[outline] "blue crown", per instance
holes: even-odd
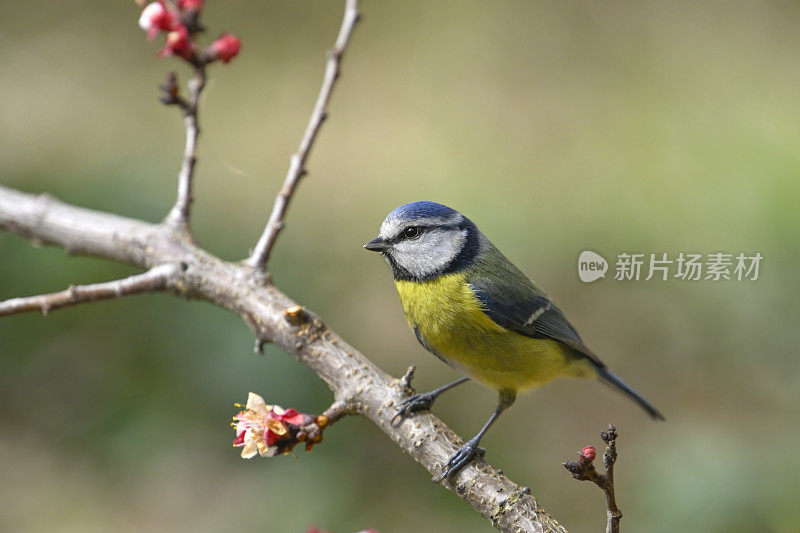
[[[417,201],[408,203],[396,208],[389,214],[387,218],[397,218],[407,220],[412,220],[422,218],[445,218],[458,212],[444,205],[430,201]]]

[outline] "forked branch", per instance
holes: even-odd
[[[237,314],[254,331],[258,345],[267,340],[280,346],[324,380],[333,391],[334,403],[322,416],[296,427],[274,426],[276,432],[291,429],[294,442],[319,442],[322,430],[347,415],[361,415],[371,420],[403,450],[430,473],[438,476],[447,460],[464,442],[432,413],[418,413],[395,424],[396,407],[410,392],[411,370],[400,380],[393,379],[343,340],[311,312],[301,307],[270,283],[263,283],[266,264],[283,225],[288,205],[304,173],[309,154],[327,114],[329,100],[340,71],[342,58],[359,17],[357,0],[347,0],[336,44],[328,53],[322,85],[312,113],[263,232],[250,257],[243,263],[227,263],[195,245],[188,229],[199,128],[197,117],[198,100],[205,83],[205,65],[218,59],[225,63],[239,51],[239,39],[225,34],[201,52],[191,37],[202,28],[197,19],[200,2],[153,2],[147,5],[160,19],[144,17],[143,29],[169,31],[164,52],[183,58],[194,67],[187,100],[180,96],[174,76],[168,77],[162,101],[182,108],[187,135],[176,203],[164,223],[158,225],[68,205],[45,195],[32,195],[0,187],[0,228],[38,242],[62,247],[72,253],[97,256],[148,269],[145,273],[116,281],[73,288],[57,293],[0,302],[0,315],[40,309],[44,313],[60,307],[145,292],[166,291],[188,299],[201,299]],[[543,510],[528,488],[519,486],[480,458],[442,483],[502,531],[562,533],[564,529]],[[182,15],[179,31],[163,23],[172,11]]]
[[[184,298],[201,299],[233,312],[252,328],[257,338],[272,341],[315,372],[333,391],[337,414],[330,413],[332,419],[341,414],[358,414],[371,420],[414,460],[432,475],[439,475],[445,462],[464,442],[432,413],[419,413],[398,423],[392,423],[396,407],[410,392],[404,381],[393,378],[348,344],[311,312],[301,307],[271,284],[262,283],[249,267],[223,261],[196,246],[185,234],[165,225],[157,225],[68,205],[47,196],[27,194],[0,186],[0,228],[36,241],[69,248],[75,253],[98,256],[150,269],[165,264],[182,265],[171,274],[166,290]],[[518,485],[483,460],[479,459],[442,484],[502,531],[559,533],[565,531],[539,504],[527,488]]]
[[[601,431],[601,438],[607,445],[603,458],[605,473],[601,474],[595,468],[593,463],[596,451],[594,447],[590,446],[585,447],[578,455],[578,461],[566,462],[562,464],[572,475],[576,479],[590,481],[603,490],[606,499],[607,511],[607,520],[606,533],[618,533],[622,513],[616,503],[614,484],[614,467],[617,457],[616,443],[617,435],[616,428],[610,423],[607,431]]]

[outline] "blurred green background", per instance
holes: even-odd
[[[611,420],[620,430],[617,490],[625,531],[798,531],[800,387],[798,279],[800,128],[800,7],[797,2],[366,2],[330,112],[270,265],[276,281],[290,296],[319,313],[342,336],[394,376],[416,363],[418,389],[429,389],[454,378],[453,372],[420,348],[407,328],[386,265],[361,249],[390,209],[409,200],[434,199],[464,211],[515,262],[551,294],[596,352],[667,415],[668,423],[653,423],[631,403],[597,383],[563,380],[523,397],[485,439],[489,461],[532,490],[548,511],[572,531],[600,531],[606,512],[598,489],[572,480],[560,465],[585,444],[601,445],[598,433]],[[316,376],[275,347],[256,357],[251,333],[237,317],[211,306],[159,294],[58,311],[46,318],[33,314],[0,319],[0,529],[8,531],[221,531],[245,528],[293,532],[315,525],[341,533],[372,527],[384,533],[414,531],[487,531],[490,525],[442,488],[368,422],[353,418],[338,424],[312,454],[245,461],[230,447],[232,406],[253,390],[272,402],[320,413],[332,397]],[[0,183],[30,192],[47,191],[68,202],[158,222],[173,202],[184,136],[178,112],[158,104],[156,86],[178,61],[154,57],[161,43],[146,43],[133,2],[84,1],[0,3]],[[199,242],[225,259],[241,259],[255,242],[303,129],[321,81],[324,57],[339,28],[342,2],[209,1],[204,19],[213,38],[223,29],[242,36],[242,54],[229,66],[213,65],[204,99],[194,221]],[[765,259],[757,282],[604,281],[583,285],[576,276],[576,257],[586,248],[612,259],[620,252],[761,252]],[[101,260],[70,257],[58,248],[36,248],[20,237],[0,233],[0,299],[122,277],[136,270]],[[441,398],[434,411],[464,437],[475,433],[494,406],[494,392],[469,384]]]

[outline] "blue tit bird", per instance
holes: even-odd
[[[397,417],[430,408],[436,398],[449,389],[473,379],[498,391],[499,399],[496,409],[482,429],[449,459],[442,477],[448,477],[462,468],[474,457],[485,452],[477,444],[505,409],[513,404],[519,391],[532,389],[560,376],[597,378],[628,396],[654,418],[664,420],[662,414],[633,389],[615,375],[584,343],[579,334],[552,300],[503,255],[470,220],[454,209],[431,201],[417,201],[397,207],[383,220],[379,236],[364,245],[367,250],[380,252],[390,266],[407,321],[422,346],[443,361],[467,376],[430,392],[411,396],[398,406]]]

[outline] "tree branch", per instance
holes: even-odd
[[[177,267],[173,264],[162,264],[151,269],[144,273],[113,281],[95,284],[79,286],[71,286],[64,291],[48,294],[19,298],[15,298],[0,302],[0,316],[18,314],[30,311],[41,311],[44,316],[48,315],[50,311],[69,306],[92,302],[101,300],[114,299],[136,294],[156,292],[164,290],[167,286],[167,282],[174,273]]]
[[[32,195],[0,187],[0,228],[38,242],[61,246],[71,253],[98,256],[145,268],[147,272],[118,281],[71,288],[60,293],[10,300],[0,304],[0,315],[36,309],[46,312],[62,306],[149,291],[167,291],[188,299],[201,299],[236,313],[255,332],[257,349],[267,340],[278,345],[317,374],[333,390],[334,402],[322,415],[303,421],[303,426],[289,427],[287,447],[305,441],[309,447],[321,440],[323,429],[351,414],[368,417],[417,462],[438,478],[447,460],[464,442],[433,414],[420,413],[394,424],[395,407],[409,394],[413,368],[400,380],[392,378],[341,339],[311,312],[296,304],[267,280],[265,266],[278,235],[282,229],[288,205],[303,175],[309,154],[327,114],[327,107],[340,70],[342,58],[359,17],[357,0],[347,0],[337,40],[328,53],[322,85],[307,126],[263,232],[250,257],[242,263],[227,263],[196,246],[188,229],[199,130],[197,112],[199,97],[205,83],[205,63],[218,59],[225,62],[238,52],[238,39],[221,38],[200,54],[193,42],[190,52],[178,48],[179,42],[166,40],[171,52],[194,65],[194,76],[189,82],[189,100],[179,96],[176,78],[172,73],[163,87],[162,102],[179,106],[184,114],[186,141],[176,203],[162,224],[153,224],[68,205],[45,195]],[[562,532],[566,531],[542,509],[527,487],[520,487],[480,458],[441,484],[458,495],[501,531],[528,532]],[[190,32],[201,30],[195,14],[187,23]]]
[[[156,225],[72,206],[43,195],[26,194],[0,186],[0,228],[36,241],[64,247],[75,253],[99,256],[146,268],[167,264],[182,265],[168,274],[166,290],[185,298],[201,299],[234,312],[250,326],[258,339],[267,339],[280,346],[322,378],[332,389],[336,408],[331,417],[352,413],[367,417],[385,432],[396,444],[433,475],[439,475],[446,461],[463,441],[432,413],[419,413],[393,426],[394,408],[409,392],[404,384],[388,375],[337,335],[312,313],[299,306],[271,284],[262,282],[254,269],[246,265],[225,262],[199,248],[182,232],[169,225]],[[482,460],[477,460],[442,484],[465,501],[501,531],[560,532],[566,531],[544,511],[528,489],[515,484],[499,471]]]
[[[566,462],[562,464],[572,475],[574,479],[590,481],[603,490],[606,499],[607,511],[607,520],[606,533],[619,533],[619,524],[623,515],[616,503],[614,484],[614,466],[617,458],[616,443],[617,436],[616,428],[610,423],[607,431],[601,431],[601,439],[606,443],[607,448],[603,456],[605,474],[598,473],[593,464],[596,451],[594,447],[590,446],[585,447],[578,455],[578,461]]]
[[[284,220],[288,205],[301,178],[307,173],[305,165],[311,149],[322,125],[328,114],[327,107],[335,84],[339,76],[342,58],[356,24],[360,17],[358,10],[358,0],[347,0],[339,33],[333,48],[328,51],[324,77],[313,111],[297,151],[291,158],[290,165],[282,187],[275,199],[274,205],[266,226],[251,255],[247,260],[247,264],[255,269],[263,270],[267,262],[278,235],[285,225]]]
[[[607,533],[618,533],[620,521],[623,515],[616,502],[614,483],[614,466],[617,459],[616,442],[617,435],[616,428],[610,423],[608,431],[601,432],[601,438],[607,444],[607,448],[603,455],[606,481],[606,486],[604,490],[606,498],[607,510]]]
[[[187,84],[189,91],[189,100],[185,100],[177,95],[177,86],[174,73],[170,73],[167,82],[161,89],[166,93],[160,101],[168,105],[175,104],[183,111],[186,133],[186,141],[182,164],[178,179],[178,189],[176,202],[164,221],[188,231],[188,225],[192,200],[192,190],[194,171],[197,159],[197,145],[200,131],[198,121],[198,108],[200,95],[206,84],[205,65],[199,62],[194,68],[194,74]]]
[[[69,254],[98,256],[142,267],[147,266],[147,243],[156,232],[157,226],[141,221],[68,205],[45,193],[33,195],[0,186],[0,229],[26,237],[36,244],[52,244],[63,247]]]

